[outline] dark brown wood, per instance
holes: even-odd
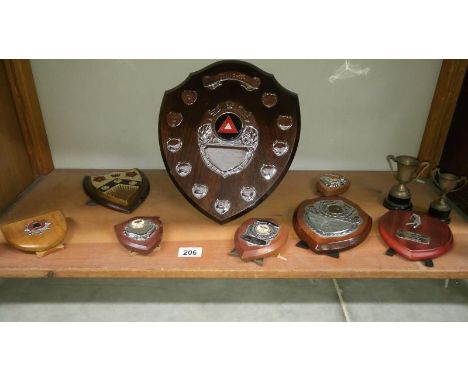
[[[4,60],[4,64],[8,75],[9,82],[16,108],[18,120],[19,120],[30,161],[33,167],[34,171],[37,175],[45,175],[54,169],[54,166],[39,101],[37,94],[30,62],[30,60]]]
[[[159,217],[155,216],[138,216],[127,220],[121,223],[114,226],[114,230],[119,241],[122,245],[131,251],[141,254],[146,255],[150,254],[154,249],[160,245],[162,239],[163,231],[163,225]],[[136,240],[129,237],[124,233],[125,227],[129,224],[139,220],[148,220],[153,222],[156,226],[155,231],[145,240]]]
[[[296,233],[300,239],[306,243],[309,248],[318,253],[328,253],[346,250],[356,246],[366,239],[371,229],[372,225],[372,218],[366,213],[356,204],[347,199],[337,196],[331,196],[305,200],[295,210],[293,218],[293,225]],[[345,236],[335,237],[324,237],[314,232],[304,221],[305,208],[309,205],[320,200],[341,200],[355,208],[362,219],[362,222],[355,232]]]
[[[275,219],[254,218],[249,219],[239,226],[234,236],[235,249],[242,261],[252,261],[272,256],[278,255],[280,250],[284,247],[288,239],[289,232],[286,226],[279,224]],[[277,237],[272,240],[270,244],[266,245],[249,245],[247,241],[242,237],[250,225],[257,221],[268,221],[279,226],[279,231]]]
[[[296,247],[298,238],[292,227],[292,217],[295,207],[314,192],[314,186],[320,172],[314,171],[289,171],[283,181],[269,198],[242,220],[260,216],[273,218],[289,229],[289,238],[279,257],[271,257],[265,260],[263,267],[227,255],[233,247],[233,237],[240,223],[234,221],[220,226],[188,205],[164,170],[145,170],[146,174],[154,190],[138,210],[138,215],[146,216],[159,215],[164,223],[164,236],[160,250],[153,256],[128,256],[128,250],[121,245],[115,236],[113,226],[123,221],[122,214],[107,208],[89,208],[85,204],[88,198],[81,188],[83,176],[105,172],[101,170],[54,170],[54,171],[38,183],[11,208],[0,217],[0,225],[59,208],[67,217],[68,231],[65,241],[66,248],[42,259],[23,253],[8,245],[0,231],[0,277],[115,278],[252,278],[418,278],[457,279],[468,278],[468,225],[457,210],[452,211],[450,227],[454,236],[454,246],[448,253],[436,260],[435,267],[430,269],[417,262],[411,262],[399,256],[383,256],[387,246],[378,233],[378,225],[374,224],[367,239],[358,246],[342,253],[339,260],[324,256],[318,256]],[[389,172],[363,171],[341,171],[343,175],[349,178],[353,185],[347,192],[347,198],[358,204],[376,221],[387,211],[381,204],[382,199],[395,180]],[[424,210],[438,195],[436,189],[428,184],[413,182],[412,186],[414,210]],[[179,247],[203,247],[203,257],[183,259],[177,256]]]
[[[141,170],[135,169],[130,169],[126,170],[117,170],[103,174],[89,176],[85,176],[83,180],[83,187],[88,196],[97,203],[120,212],[130,213],[136,209],[146,198],[150,190],[150,186],[147,178]]]
[[[8,207],[20,193],[24,191],[34,180],[37,176],[31,164],[22,132],[18,119],[16,107],[10,87],[6,70],[2,62],[0,62],[0,180],[0,212]]]
[[[45,252],[58,246],[63,242],[67,231],[67,222],[62,212],[57,210],[36,216],[30,217],[1,226],[1,230],[8,243],[17,249],[22,251],[39,253],[41,258]]]
[[[172,180],[179,190],[190,203],[205,215],[220,223],[226,223],[246,213],[264,201],[283,179],[294,157],[300,134],[300,113],[297,95],[283,88],[273,76],[250,64],[238,61],[221,61],[190,75],[181,85],[165,93],[159,114],[159,141],[161,153],[167,170]],[[235,149],[219,146],[228,142],[235,142],[241,135],[236,135],[235,131],[243,128],[243,132],[258,130],[258,144],[248,165],[238,172],[228,175],[211,162],[216,154],[219,162],[225,163],[233,160],[237,155],[248,158],[237,145]],[[207,126],[206,133],[220,141],[215,144],[211,142],[205,146],[199,143],[199,130],[200,126]],[[252,201],[242,200],[240,191],[242,187],[255,188],[256,194]],[[223,214],[216,213],[215,203],[216,199],[230,202],[229,210]],[[199,192],[196,198],[191,189],[197,184],[206,186],[207,193],[203,198]],[[228,116],[232,118],[227,130],[223,130]],[[263,178],[260,172],[272,174],[270,179]],[[276,174],[272,172],[270,165],[276,166]],[[182,177],[178,172],[182,167],[185,171]]]
[[[467,68],[468,64],[468,60],[451,59],[443,61],[427,122],[425,130],[418,155],[418,159],[422,161],[429,161],[431,165],[424,175],[428,177],[433,168],[438,167],[439,163],[456,106]]]
[[[345,192],[349,189],[350,185],[349,180],[345,177],[339,174],[328,173],[326,174],[321,174],[316,184],[317,191],[324,196],[332,196],[341,194]],[[327,181],[327,177],[335,181],[341,181],[342,184],[335,186],[331,186]]]
[[[465,77],[452,120],[447,138],[440,161],[440,167],[442,172],[448,172],[462,176],[468,176],[468,159],[467,155],[468,151],[468,76]],[[460,190],[452,193],[449,193],[447,197],[468,216],[468,187],[465,187]]]
[[[453,247],[453,236],[449,226],[445,223],[422,212],[415,212],[420,218],[420,223],[416,226],[410,225],[414,211],[389,211],[379,219],[379,231],[383,239],[387,245],[399,254],[409,260],[416,261],[420,261],[437,258],[448,252]],[[399,237],[396,233],[399,231],[408,232],[424,235],[424,238],[429,238],[429,242],[425,244]]]

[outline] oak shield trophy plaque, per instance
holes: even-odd
[[[237,61],[220,61],[192,74],[180,85],[164,94],[159,117],[159,144],[166,168],[174,183],[189,202],[207,216],[221,224],[241,216],[262,202],[278,185],[286,173],[294,157],[300,134],[300,114],[298,96],[282,87],[273,76],[248,63]]]

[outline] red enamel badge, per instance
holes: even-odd
[[[218,131],[218,133],[229,134],[236,134],[239,132],[238,131],[231,117],[231,116],[228,115]]]

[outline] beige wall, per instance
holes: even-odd
[[[292,169],[350,169],[377,170],[386,169],[385,154],[417,154],[441,64],[441,60],[351,60],[355,64],[371,68],[367,76],[338,80],[331,84],[328,79],[345,60],[250,60],[254,64],[271,73],[287,88],[299,94],[302,122],[301,138]],[[32,60],[32,66],[55,165],[58,168],[164,168],[158,147],[157,126],[159,107],[164,91],[177,85],[191,72],[200,69],[213,60]]]

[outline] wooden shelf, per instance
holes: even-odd
[[[341,172],[350,178],[352,186],[344,196],[360,205],[374,220],[370,236],[358,247],[342,253],[339,260],[295,247],[298,239],[290,223],[294,209],[303,199],[315,197],[314,185],[319,173],[309,171],[299,172],[291,171],[268,199],[248,214],[230,223],[219,225],[208,219],[189,204],[177,190],[164,171],[146,170],[151,185],[150,196],[132,215],[159,215],[164,223],[164,234],[161,250],[147,257],[137,256],[131,257],[117,241],[113,231],[114,225],[128,219],[129,215],[113,211],[100,206],[86,206],[87,197],[82,189],[81,183],[84,175],[102,172],[93,170],[55,170],[38,183],[0,218],[0,223],[6,223],[60,208],[67,218],[69,226],[66,242],[66,249],[40,259],[33,255],[20,252],[9,247],[0,232],[0,277],[119,277],[188,278],[468,278],[468,225],[456,211],[452,211],[452,222],[450,226],[454,234],[455,245],[451,252],[434,261],[434,268],[428,268],[419,262],[411,262],[397,256],[389,257],[384,255],[386,247],[378,234],[377,225],[378,219],[387,210],[380,204],[394,181],[388,172]],[[273,258],[266,259],[263,268],[227,255],[233,246],[233,235],[237,226],[248,217],[271,217],[288,225],[290,232],[288,244],[281,255],[287,259]],[[413,195],[414,210],[424,211],[437,194],[432,186],[415,182],[410,185]],[[204,251],[201,258],[177,258],[177,251],[180,246],[202,246]]]

